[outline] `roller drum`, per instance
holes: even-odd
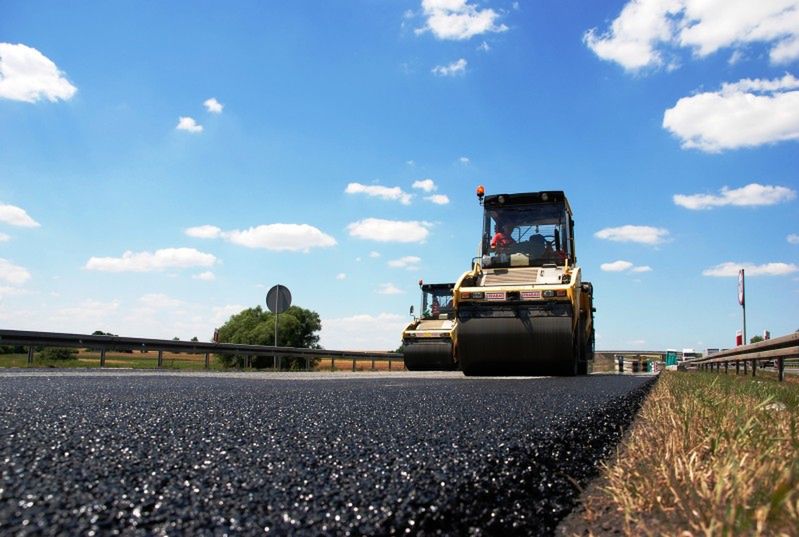
[[[403,352],[404,356],[405,367],[410,371],[439,370],[455,370],[455,365],[452,355],[452,345],[450,340],[445,341],[436,341],[405,343]]]
[[[572,321],[571,316],[534,316],[523,313],[513,316],[485,316],[460,319],[458,357],[465,375],[573,375],[577,373]]]

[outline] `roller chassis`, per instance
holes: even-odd
[[[484,376],[543,375],[573,376],[587,374],[594,353],[592,288],[589,282],[569,287],[557,286],[569,292],[565,300],[506,300],[499,302],[461,300],[457,306],[459,343],[458,358],[462,370],[467,376],[478,375]],[[543,286],[517,286],[500,288],[460,287],[462,293],[490,293],[510,295],[539,290]]]

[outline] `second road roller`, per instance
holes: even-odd
[[[453,283],[429,284],[419,280],[422,295],[420,316],[415,318],[403,331],[402,335],[404,359],[406,368],[411,371],[430,370],[454,370],[457,365],[454,358],[454,349],[457,342],[457,334],[455,312],[453,305]]]
[[[594,321],[593,290],[591,283],[583,281],[581,268],[577,265],[572,210],[563,191],[552,191],[486,195],[483,186],[477,188],[478,199],[483,208],[483,223],[479,257],[474,260],[472,268],[456,281],[454,298],[458,329],[457,360],[465,375],[560,375],[569,376],[586,374],[594,353]]]

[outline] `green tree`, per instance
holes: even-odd
[[[276,315],[257,306],[242,311],[232,316],[219,330],[219,342],[270,346],[274,345]],[[318,332],[321,328],[321,322],[318,313],[296,306],[292,306],[279,316],[278,325],[278,345],[285,347],[310,348],[320,348]],[[227,367],[233,366],[243,361],[244,357],[236,355],[220,355],[219,359]],[[283,359],[284,368],[304,368],[304,359],[298,358]],[[256,357],[253,362],[254,367],[262,368],[272,365],[272,357]]]
[[[756,343],[764,340],[762,336],[758,335],[756,335],[751,338],[750,339],[750,343]]]
[[[193,342],[197,342],[199,341],[197,337],[198,336],[193,336],[195,337],[192,337],[190,341]]]

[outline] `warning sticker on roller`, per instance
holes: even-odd
[[[501,301],[506,299],[506,293],[504,292],[486,292],[485,296],[487,301],[488,300]]]

